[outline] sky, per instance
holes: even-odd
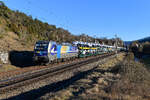
[[[150,36],[150,0],[2,0],[10,9],[14,10],[18,10],[32,16],[33,18],[37,18],[42,21],[51,24],[58,26],[56,27],[61,27],[70,31],[72,34],[79,35],[82,33],[84,33],[90,36],[102,38],[103,37],[110,38],[114,38],[116,33],[122,40],[127,41],[128,41],[140,39],[145,37]]]

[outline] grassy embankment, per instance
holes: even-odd
[[[150,72],[147,70],[146,65],[142,64],[144,63],[136,62],[134,61],[134,57],[133,53],[129,53],[127,56],[127,57],[122,65],[121,65],[119,73],[120,73],[122,78],[117,82],[113,84],[111,88],[110,87],[111,93],[112,96],[116,96],[120,98],[123,98],[123,100],[150,100]]]
[[[117,58],[112,59],[101,65],[91,73],[87,74],[84,78],[79,80],[71,85],[69,87],[62,90],[54,93],[55,94],[48,93],[40,98],[39,100],[50,100],[48,99],[57,100],[70,100],[74,99],[91,100],[150,100],[150,73],[147,69],[145,65],[139,62],[135,62],[133,53],[129,53],[124,60],[124,56],[120,55],[119,54]],[[117,68],[118,70],[115,69]]]

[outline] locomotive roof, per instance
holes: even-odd
[[[40,40],[40,41],[35,42],[37,43],[48,43],[50,41],[45,41]]]

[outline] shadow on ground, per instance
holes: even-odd
[[[6,100],[36,100],[48,93],[55,93],[61,90],[65,89],[76,82],[77,81],[86,77],[88,73],[89,74],[91,74],[94,70],[94,72],[98,72],[100,73],[109,72],[118,73],[119,69],[118,66],[119,68],[119,64],[115,66],[115,69],[112,69],[108,71],[109,70],[105,71],[96,69],[96,67],[90,70],[84,72],[80,72],[76,73],[75,74],[74,76],[68,79],[54,83],[44,86],[38,89],[30,90],[32,91],[25,92],[13,97],[7,98],[9,99],[3,99]],[[75,100],[82,99],[82,97],[78,96],[83,93],[88,89],[92,87],[91,86],[96,83],[97,79],[98,78],[94,77],[90,80],[92,80],[92,82],[87,84],[84,84],[84,87],[80,87],[79,90],[80,91],[77,91],[73,92],[73,96],[70,99],[70,100],[75,99]],[[104,97],[98,97],[103,99],[101,100],[112,100],[109,98]],[[74,84],[77,85],[76,87],[73,88],[79,87],[78,86],[78,85],[79,84]],[[85,86],[85,85],[89,85],[90,86]]]
[[[54,93],[61,90],[66,88],[72,84],[76,81],[84,77],[88,74],[92,72],[95,68],[94,68],[92,69],[91,70],[79,73],[72,77],[66,80],[61,81],[54,83],[53,83],[49,85],[47,85],[38,89],[32,90],[18,95],[4,100],[35,100],[39,98],[47,93]],[[81,90],[79,92],[81,93],[82,92],[86,89]],[[79,93],[76,93],[76,97],[77,96]]]
[[[32,58],[33,58],[33,51],[13,51],[9,52],[9,60],[12,65],[19,67],[26,67],[35,65]]]

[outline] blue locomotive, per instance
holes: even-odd
[[[56,42],[52,41],[40,41],[36,42],[34,49],[34,61],[39,62],[50,63],[57,60],[62,59],[62,60],[68,58],[66,59],[78,57],[78,48],[75,46],[73,46],[69,44],[57,44]]]

